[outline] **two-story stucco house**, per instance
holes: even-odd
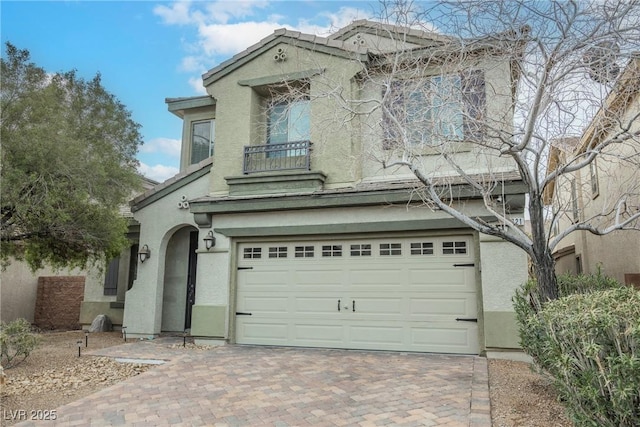
[[[416,182],[406,168],[383,168],[371,153],[385,153],[385,119],[379,111],[357,115],[346,114],[339,96],[327,96],[327,92],[358,100],[381,98],[380,88],[361,77],[375,75],[381,54],[399,48],[392,35],[402,35],[402,49],[442,50],[446,40],[441,35],[358,20],[326,38],[285,30],[276,32],[205,73],[202,80],[208,96],[166,99],[169,111],[184,120],[181,173],[133,200],[131,208],[140,226],[142,257],[134,284],[126,293],[124,321],[129,336],[152,337],[162,332],[189,330],[198,339],[222,339],[232,343],[477,354],[489,349],[519,347],[511,300],[514,290],[528,278],[526,253],[498,239],[481,235],[443,212],[426,207],[413,191]],[[512,88],[516,77],[512,54],[481,48],[448,76],[428,76],[434,87],[445,80],[459,86],[465,68],[471,69],[480,89],[476,110],[511,127]],[[512,200],[513,214],[522,214],[525,194],[515,166],[497,157],[492,164],[505,177],[501,191]],[[474,173],[483,174],[481,148],[464,140],[469,137],[459,121],[452,132],[459,140],[455,153]],[[459,184],[450,202],[470,214],[492,221],[481,201]],[[445,178],[456,173],[447,169],[426,149],[421,160]],[[450,116],[456,118],[463,103],[448,107]]]
[[[638,165],[638,145],[637,137],[624,143],[610,145],[590,166],[574,172],[557,181],[552,189],[556,194],[549,194],[548,202],[554,204],[555,211],[561,211],[565,203],[569,208],[559,221],[558,230],[563,230],[571,224],[583,221],[589,221],[602,228],[612,224],[618,210],[617,202],[622,194],[621,189],[628,193],[623,205],[622,220],[640,210],[640,169]],[[640,234],[636,231],[617,231],[604,235],[598,235],[586,230],[579,230],[561,240],[555,253],[557,273],[579,273],[594,274],[598,271],[623,283],[632,284],[640,287]],[[627,66],[616,82],[603,105],[580,138],[569,139],[553,147],[550,159],[552,169],[586,152],[607,139],[619,135],[624,135],[623,130],[631,134],[640,132],[640,125],[637,119],[640,114],[640,57],[636,57]]]

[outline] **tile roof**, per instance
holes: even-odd
[[[168,179],[163,182],[158,184],[136,197],[130,201],[131,210],[135,212],[141,203],[155,195],[160,196],[161,192],[167,194],[185,185],[192,181],[193,175],[199,172],[208,172],[210,169],[213,161],[213,157],[209,157],[196,164],[191,165],[185,170]]]
[[[304,196],[309,197],[328,195],[344,195],[362,193],[394,191],[410,191],[418,189],[425,186],[418,180],[416,179],[403,179],[405,180],[361,182],[353,186],[330,189],[324,189],[311,192],[296,192],[254,195],[230,196],[206,196],[190,200],[195,203],[240,200],[251,200],[296,197]],[[515,182],[523,180],[518,172],[506,172],[497,177],[490,173],[477,175],[471,177],[481,183],[488,183],[497,181],[506,182]],[[466,181],[460,176],[441,177],[437,180],[436,185],[465,185]]]

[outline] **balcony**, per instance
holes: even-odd
[[[310,141],[297,141],[278,144],[256,145],[244,146],[243,175],[262,172],[296,170],[310,170],[310,157],[311,145]]]
[[[311,145],[310,141],[297,141],[280,144],[244,146],[243,175],[225,177],[231,196],[244,196],[289,193],[305,193],[317,191],[323,188],[326,176],[322,171],[311,171],[310,158]]]

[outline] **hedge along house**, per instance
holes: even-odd
[[[502,240],[480,235],[441,211],[429,209],[415,193],[415,179],[406,168],[384,169],[375,159],[378,154],[388,154],[383,113],[352,114],[339,99],[365,100],[382,98],[376,79],[364,81],[363,74],[375,75],[380,68],[382,54],[398,50],[441,50],[447,40],[441,35],[358,20],[326,38],[281,29],[206,73],[202,80],[209,96],[167,99],[168,110],[184,120],[181,173],[131,202],[135,218],[140,222],[140,245],[150,252],[139,266],[136,282],[126,295],[124,322],[129,335],[145,337],[188,329],[198,339],[221,339],[232,343],[477,354],[491,348],[517,348],[517,331],[511,305],[513,290],[527,279],[527,255]],[[460,87],[462,71],[474,70],[477,110],[508,127],[512,124],[513,53],[479,48],[466,64],[450,74]],[[446,181],[453,182],[451,203],[463,207],[466,213],[492,221],[481,201],[426,147],[422,159]],[[501,194],[508,198],[512,215],[522,215],[525,193],[515,166],[495,157],[490,167],[503,177]],[[474,175],[489,169],[479,147],[466,142],[462,121],[451,128],[458,138],[455,153]],[[456,118],[466,106],[460,101],[446,112]],[[425,68],[429,85],[446,79]]]

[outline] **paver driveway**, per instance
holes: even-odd
[[[114,425],[151,426],[177,425],[198,426],[460,426],[490,427],[489,403],[486,359],[478,357],[385,352],[241,346],[228,345],[206,350],[182,350],[141,341],[98,351],[94,354],[136,358],[163,358],[169,361],[133,378],[59,408],[57,425],[90,426]],[[27,422],[19,425],[25,426],[34,424]]]

